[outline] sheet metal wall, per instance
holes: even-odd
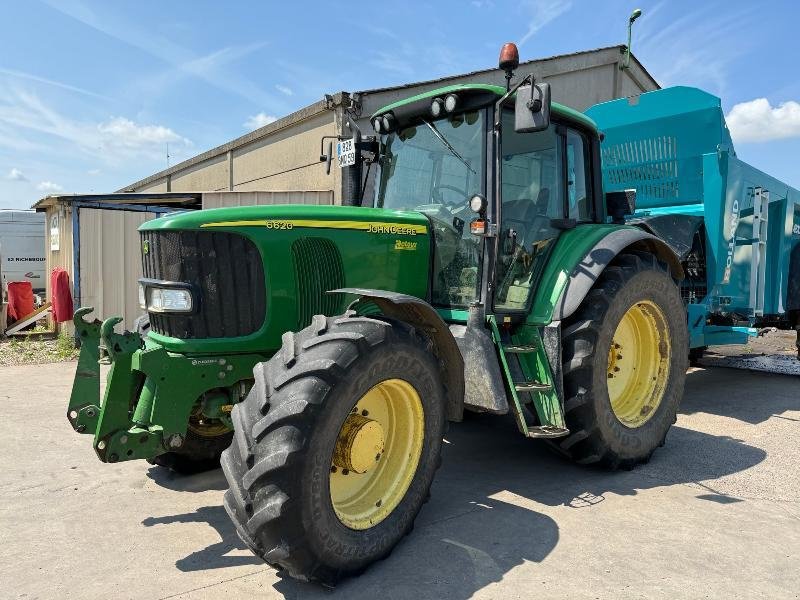
[[[251,192],[219,192],[203,193],[202,198],[202,205],[204,209],[240,206],[284,204],[332,205],[334,200],[333,190],[324,191],[296,191],[274,192],[257,191]]]
[[[137,281],[142,275],[141,253],[138,226],[156,217],[155,213],[81,208],[80,216],[81,306],[94,306],[94,316],[101,319],[119,315],[124,318],[124,326],[131,330],[134,321],[142,312],[138,305]]]

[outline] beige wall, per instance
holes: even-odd
[[[233,177],[233,191],[253,191],[258,190],[281,191],[306,190],[329,191],[334,189],[336,175],[333,168],[327,176],[325,163],[319,161],[320,142],[323,135],[336,135],[333,112],[327,111],[236,149],[232,153]]]
[[[170,191],[176,192],[216,190],[226,190],[229,186],[229,165],[227,155],[223,154],[204,161],[172,175],[171,180]]]
[[[81,229],[80,249],[81,285],[81,306],[94,306],[94,317],[101,319],[117,316],[125,318],[122,326],[130,330],[134,321],[142,312],[138,305],[137,281],[142,275],[140,237],[137,228],[143,223],[156,217],[153,213],[82,208],[80,213]]]
[[[211,192],[202,194],[202,207],[206,209],[239,206],[286,204],[292,203],[318,205],[329,205],[333,203],[333,191],[305,191],[271,192],[258,191],[256,192]]]
[[[137,192],[146,193],[164,193],[168,192],[167,178],[164,178],[145,186],[134,190]]]
[[[337,134],[335,110],[326,110],[307,117],[229,151],[222,151],[218,154],[174,171],[135,189],[138,192],[187,192],[234,191],[238,192],[261,191],[301,194],[315,204],[328,203],[327,198],[337,199],[335,190],[340,189],[340,171],[333,163],[330,175],[326,173],[326,164],[319,161],[320,143],[323,136]],[[272,201],[259,203],[280,203],[277,195]]]

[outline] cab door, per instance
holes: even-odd
[[[533,133],[518,133],[514,131],[513,111],[504,111],[502,131],[500,171],[501,183],[500,214],[501,222],[498,246],[494,301],[494,308],[497,313],[526,313],[529,307],[531,296],[549,254],[562,230],[593,219],[590,182],[589,139],[575,129],[554,123],[547,130]]]

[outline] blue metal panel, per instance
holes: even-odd
[[[664,214],[703,215],[706,233],[707,296],[705,302],[709,313],[747,318],[754,324],[761,314],[783,316],[787,305],[788,271],[792,249],[800,242],[800,192],[741,161],[736,157],[719,98],[695,88],[675,87],[596,105],[586,111],[606,136],[601,146],[604,188],[608,191],[632,188],[637,190],[637,216]],[[766,238],[762,287],[758,269],[759,243]],[[754,202],[756,196],[767,203],[762,214],[755,215]],[[767,227],[759,227],[766,217]]]
[[[601,147],[603,168],[604,187],[607,191],[637,188],[637,207],[643,209],[699,203],[703,201],[702,156],[722,148],[732,150],[733,146],[722,112],[719,98],[695,88],[674,87],[596,105],[585,112],[595,120],[605,137]]]

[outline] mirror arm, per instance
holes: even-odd
[[[528,74],[518,83],[512,88],[507,91],[495,104],[495,121],[494,126],[495,130],[499,130],[501,125],[502,105],[507,99],[517,92],[518,89],[530,81],[531,86],[535,84],[535,79],[533,74]]]

